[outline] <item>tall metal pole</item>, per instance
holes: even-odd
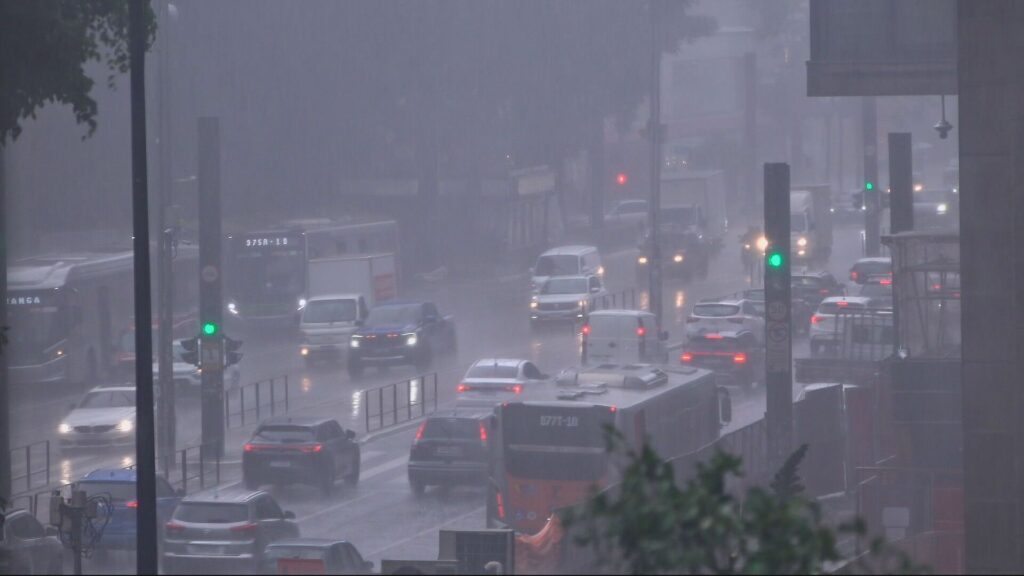
[[[222,328],[223,303],[222,296],[221,250],[222,246],[221,220],[219,119],[215,117],[201,117],[198,122],[199,231],[200,299],[199,305],[200,321],[203,328],[201,335],[201,422],[202,442],[208,455],[223,456],[224,446],[224,389],[223,385],[224,347]]]
[[[778,466],[789,456],[793,443],[792,370],[792,338],[790,243],[790,167],[783,162],[764,165],[764,208],[765,230],[768,243],[765,259],[765,293],[766,307],[765,356],[767,409],[766,417],[769,458],[773,466]]]
[[[136,568],[137,574],[157,574],[156,453],[155,449],[153,375],[152,370],[152,313],[151,298],[149,217],[147,173],[145,88],[146,16],[149,3],[143,0],[132,0],[129,4],[132,172],[132,194],[134,249],[134,288],[136,364],[136,411],[137,527]]]
[[[0,498],[9,499],[12,493],[11,476],[10,441],[10,417],[11,411],[9,390],[8,351],[0,349],[0,417],[4,418],[0,425]],[[8,228],[6,224],[6,203],[4,167],[5,141],[0,140],[0,273],[0,331],[7,327],[7,245],[6,240]],[[0,93],[0,114],[5,110],[5,97]]]
[[[661,145],[663,128],[660,121],[660,78],[661,54],[658,0],[650,0],[649,6],[651,20],[651,72],[650,103],[650,120],[648,128],[651,146],[651,175],[649,209],[649,230],[651,241],[651,257],[649,271],[649,291],[650,311],[655,315],[659,333],[662,327],[662,311],[663,307],[662,288],[662,271],[661,248],[659,240],[659,214],[661,202],[661,171],[663,158]]]
[[[867,256],[878,256],[880,252],[880,226],[879,222],[881,205],[878,181],[877,154],[877,109],[875,97],[862,97],[862,119],[864,166],[864,181],[871,184],[871,190],[864,186],[865,218],[865,252]]]
[[[169,57],[171,23],[170,4],[161,0],[159,12],[161,20],[159,28],[161,39],[157,80],[158,84],[158,149],[159,193],[157,220],[159,233],[159,256],[157,280],[157,290],[159,306],[158,371],[158,438],[161,469],[167,477],[175,463],[174,453],[176,442],[176,398],[173,377],[172,341],[173,337],[173,288],[175,284],[173,275],[172,248],[174,237],[173,229],[168,226],[167,217],[172,200],[172,183],[170,123]]]

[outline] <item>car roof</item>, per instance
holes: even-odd
[[[354,300],[359,298],[363,295],[354,293],[341,293],[337,294],[328,294],[320,295],[308,298],[306,302],[312,302],[328,300],[353,299]]]
[[[112,469],[97,469],[88,473],[79,480],[79,482],[88,482],[97,481],[134,483],[137,479],[137,473],[136,469],[117,468]]]
[[[417,306],[422,305],[426,302],[421,301],[399,300],[389,300],[387,301],[381,302],[374,305],[374,308],[390,307],[395,306]]]
[[[123,384],[109,384],[97,386],[89,390],[89,392],[110,391],[130,391],[134,392],[137,388],[135,386]]]
[[[562,255],[579,255],[593,251],[597,251],[597,247],[586,245],[570,245],[566,246],[563,246],[552,248],[541,254],[541,257],[545,256]]]
[[[857,296],[835,296],[833,297],[829,297],[822,300],[822,304],[835,303],[844,301],[856,303],[867,304],[870,300],[870,298]]]
[[[865,263],[891,263],[891,257],[868,257],[866,258],[862,258],[857,260],[856,264]]]
[[[267,548],[282,548],[294,546],[294,547],[313,548],[328,548],[338,544],[348,544],[349,542],[345,540],[341,540],[326,538],[320,538],[304,537],[302,538],[293,538],[274,541],[267,544]]]
[[[486,358],[475,361],[470,367],[483,366],[514,367],[518,367],[528,361],[524,359],[496,358]]]
[[[313,427],[335,419],[326,417],[315,417],[311,416],[305,417],[298,417],[280,416],[270,418],[263,421],[259,424],[260,427],[269,426],[289,425],[294,426],[304,426]]]
[[[247,490],[240,488],[230,487],[219,489],[215,488],[186,496],[182,501],[184,503],[246,503],[258,497],[269,494],[261,490]]]

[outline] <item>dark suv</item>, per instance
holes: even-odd
[[[821,272],[794,272],[791,276],[791,298],[795,300],[799,299],[811,307],[817,307],[824,298],[845,295],[845,288],[830,272]]]
[[[323,419],[275,418],[262,423],[244,447],[242,462],[244,485],[251,490],[265,484],[288,484],[297,483],[312,484],[321,488],[325,496],[330,494],[337,479],[342,477],[348,485],[357,485],[360,473],[360,450],[353,431],[343,429],[335,420]]]
[[[293,513],[283,511],[271,495],[261,491],[241,491],[221,490],[186,497],[176,508],[171,519],[164,525],[163,570],[166,574],[223,572],[230,573],[250,573],[258,570],[265,547],[270,542],[299,536],[299,528]]]
[[[763,373],[763,348],[758,345],[754,334],[747,330],[706,333],[702,337],[689,339],[680,355],[680,363],[710,370],[717,374],[729,376],[736,384],[754,386]]]
[[[427,486],[483,485],[487,477],[488,455],[488,437],[487,414],[479,412],[462,412],[454,411],[443,415],[437,414],[428,418],[418,429],[411,449],[408,467],[408,476],[412,492],[418,496],[423,494]]]

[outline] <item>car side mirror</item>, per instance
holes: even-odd
[[[345,437],[349,440],[354,440],[356,436],[355,432],[352,430],[346,430],[345,435]]]
[[[668,341],[669,337],[669,332],[667,331],[661,331],[659,334],[659,340],[663,342]]]
[[[283,516],[284,519],[289,520],[294,520],[296,517],[294,512],[290,511],[284,511]]]

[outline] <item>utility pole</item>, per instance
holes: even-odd
[[[751,203],[744,210],[745,215],[756,217],[760,209],[759,203],[763,202],[763,194],[759,194],[757,172],[757,85],[756,56],[753,52],[749,52],[744,55],[742,64],[744,81],[743,148],[742,169],[744,190],[739,196],[744,203]]]
[[[784,163],[770,163],[764,165],[764,209],[765,229],[768,245],[765,254],[765,272],[766,326],[765,330],[766,362],[767,425],[769,460],[773,466],[778,466],[788,457],[792,449],[793,423],[792,392],[792,335],[790,245],[790,178],[789,165]]]
[[[890,201],[890,234],[914,230],[913,200],[913,189],[911,133],[888,133]]]
[[[8,351],[0,349],[0,417],[4,418],[0,425],[0,497],[8,501],[12,493],[11,474],[10,441],[10,416],[11,410],[9,392]],[[4,272],[0,276],[0,330],[4,330],[7,326],[7,253],[6,198],[4,168],[5,141],[0,139],[0,271]],[[0,89],[0,111],[5,110],[5,97]]]
[[[148,575],[157,573],[156,454],[155,446],[153,377],[152,370],[152,319],[150,265],[150,249],[146,130],[145,87],[146,17],[148,3],[141,0],[134,0],[129,3],[129,37],[131,116],[133,232],[134,236],[134,301],[136,325],[135,335],[136,355],[136,409],[137,525],[136,569],[138,574]]]
[[[157,223],[159,232],[158,247],[158,269],[157,280],[159,337],[157,341],[158,381],[158,396],[157,409],[159,453],[162,470],[165,476],[169,475],[175,461],[174,454],[176,443],[176,398],[173,377],[172,341],[173,337],[173,258],[174,228],[168,224],[168,213],[173,202],[173,187],[170,114],[169,63],[171,6],[162,0],[158,12],[161,19],[159,30],[162,40],[159,52],[158,81],[158,153],[159,193]]]
[[[650,310],[655,316],[659,334],[662,329],[662,311],[663,307],[662,288],[662,271],[661,248],[659,238],[659,217],[661,192],[662,144],[663,128],[660,121],[660,93],[661,87],[660,78],[661,54],[658,0],[649,0],[649,6],[651,21],[651,63],[650,118],[648,129],[651,147],[651,175],[649,209],[649,231],[651,242],[651,256],[649,270],[649,294]]]
[[[864,166],[864,183],[865,227],[865,254],[870,257],[878,256],[880,252],[880,192],[878,184],[877,151],[877,109],[875,97],[862,97],[862,123]]]
[[[224,344],[222,330],[222,279],[221,254],[222,243],[221,224],[219,119],[215,117],[201,117],[198,122],[199,237],[200,297],[199,307],[201,328],[200,334],[201,390],[201,420],[202,442],[208,455],[211,448],[215,457],[222,457],[224,449],[224,390],[223,381],[224,359]]]

